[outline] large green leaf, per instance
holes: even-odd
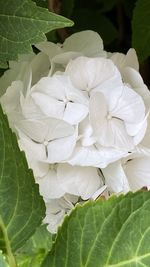
[[[133,32],[132,39],[132,44],[133,46],[136,50],[138,54],[140,60],[143,60],[150,55],[150,0],[138,0],[135,7],[133,15],[132,28]]]
[[[68,218],[66,218],[60,230],[59,230],[55,245],[43,264],[42,267],[120,267],[143,267],[141,266],[150,267],[150,192],[142,192],[130,193],[125,196],[115,197],[111,197],[108,201],[100,200],[94,202],[90,202],[82,206],[77,206]]]
[[[15,60],[18,54],[27,53],[31,51],[31,45],[37,43],[46,39],[44,33],[45,33],[54,29],[60,28],[73,25],[71,21],[65,18],[49,12],[47,9],[40,7],[36,6],[36,4],[30,0],[11,0],[3,1],[5,0],[0,0],[0,61],[0,68],[8,67],[6,61],[11,60]]]
[[[12,253],[13,253],[23,245],[35,231],[40,224],[45,214],[45,206],[43,201],[39,194],[38,185],[36,185],[33,176],[32,171],[28,169],[24,154],[23,152],[20,152],[15,135],[11,132],[6,118],[3,114],[0,107],[0,248],[9,258],[13,257]]]

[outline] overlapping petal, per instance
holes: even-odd
[[[58,178],[60,186],[64,189],[65,192],[78,196],[79,196],[84,200],[89,199],[102,185],[103,184],[100,176],[97,169],[92,167],[88,167],[72,166],[68,164],[59,164],[58,169]]]
[[[67,161],[68,163],[72,165],[87,166],[92,166],[100,168],[105,168],[108,164],[118,160],[119,159],[127,156],[128,154],[129,153],[125,150],[118,149],[112,148],[111,147],[107,148],[102,146],[97,145],[99,144],[88,146],[82,146],[80,142],[78,142],[71,156]]]
[[[65,73],[70,77],[71,81],[75,87],[88,92],[100,85],[104,82],[116,76],[116,72],[118,75],[118,79],[120,78],[119,71],[118,73],[117,69],[111,60],[103,58],[94,58],[82,57],[78,57],[78,58],[72,61],[67,65]]]
[[[53,77],[49,77],[41,79],[32,90],[32,91],[31,95],[36,105],[38,106],[45,116],[65,120],[65,121],[71,123],[69,124],[75,125],[85,118],[88,113],[88,98],[80,91],[72,86],[68,77],[66,76],[61,75],[57,75]]]

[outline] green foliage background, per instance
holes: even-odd
[[[102,267],[113,267],[117,266],[130,267],[150,266],[150,192],[139,192],[118,197],[112,197],[107,201],[100,200],[87,203],[83,206],[77,205],[69,217],[66,217],[62,226],[59,230],[56,238],[51,236],[42,224],[42,220],[45,215],[45,207],[32,173],[28,168],[24,154],[19,150],[15,135],[11,132],[6,117],[0,108],[0,267]],[[83,0],[0,0],[0,75],[8,68],[8,60],[17,59],[19,54],[30,53],[35,44],[45,39],[55,42],[63,42],[67,36],[78,31],[88,29],[97,31],[103,39],[106,50],[125,52],[131,47],[136,48],[141,64],[141,72],[146,83],[150,85],[150,65],[149,61],[150,51],[150,0],[95,0],[91,1]]]

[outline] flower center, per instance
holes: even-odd
[[[112,116],[109,112],[107,115],[107,119],[110,120],[112,119]]]
[[[48,141],[45,140],[43,144],[45,145],[43,146],[47,146],[48,145]]]
[[[63,101],[65,104],[66,105],[69,101],[66,97]]]

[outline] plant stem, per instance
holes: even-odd
[[[10,267],[17,267],[17,264],[14,256],[11,249],[10,242],[8,237],[7,230],[3,221],[0,215],[0,227],[2,231],[3,235],[6,248],[6,256]]]

